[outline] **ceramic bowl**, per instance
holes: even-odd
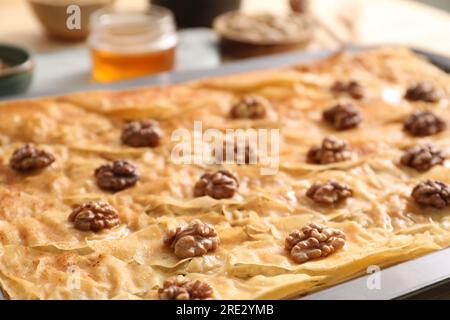
[[[21,93],[27,90],[31,82],[33,71],[33,63],[31,55],[26,49],[12,45],[0,43],[0,59],[3,65],[0,69],[0,96],[12,95]]]

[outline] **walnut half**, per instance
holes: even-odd
[[[107,229],[112,228],[120,224],[117,210],[106,201],[92,201],[83,204],[76,207],[69,216],[68,220],[74,224],[75,228],[84,231],[99,231],[103,229]]]
[[[430,111],[418,111],[416,110],[409,115],[404,122],[404,130],[410,133],[412,136],[423,137],[432,135],[437,134],[447,129],[447,123],[440,117],[436,115]]]
[[[29,143],[15,150],[13,154],[10,159],[10,165],[14,170],[22,172],[27,172],[39,169],[42,169],[50,165],[55,161],[55,157],[50,153],[44,150],[36,148],[34,144]]]
[[[407,149],[401,158],[400,163],[404,165],[415,169],[418,171],[423,172],[428,170],[437,165],[443,164],[446,157],[446,153],[429,143],[425,144],[416,146]]]
[[[343,94],[343,93],[347,94],[353,98],[354,99],[359,100],[363,99],[367,96],[366,89],[358,82],[354,80],[346,81],[340,81],[340,80],[335,82],[331,88],[331,91],[336,94]]]
[[[196,183],[194,187],[194,196],[199,197],[207,195],[215,199],[221,199],[232,198],[237,190],[239,186],[238,180],[230,171],[224,170],[220,170],[213,173],[204,173]]]
[[[149,147],[153,148],[159,146],[162,138],[162,132],[157,121],[151,120],[143,120],[141,121],[134,121],[126,124],[123,129],[121,137],[122,142],[127,145],[138,148],[141,147]]]
[[[323,139],[321,146],[315,146],[311,147],[307,154],[307,162],[315,164],[327,164],[344,161],[347,161],[355,158],[356,154],[350,149],[346,141],[330,136]]]
[[[337,130],[345,130],[353,128],[357,126],[361,123],[362,119],[361,113],[357,107],[350,103],[339,103],[324,111],[322,115],[324,120],[330,124]]]
[[[94,174],[96,178],[97,184],[100,188],[104,190],[119,191],[132,186],[135,185],[139,178],[139,173],[136,166],[132,163],[128,161],[124,160],[116,160],[109,164],[103,165],[99,167],[95,170]]]
[[[267,110],[269,109],[271,105],[270,101],[265,98],[261,96],[255,96],[251,95],[249,96],[245,96],[240,100],[231,108],[230,113],[230,117],[233,119],[240,119],[244,118],[251,119],[261,119],[266,117]]]
[[[167,279],[163,282],[163,287],[158,290],[159,298],[162,300],[202,300],[211,299],[213,294],[213,289],[208,283],[198,280],[193,281],[186,279],[182,276],[178,276]]]
[[[336,182],[338,181],[331,180],[323,184],[319,183],[315,183],[306,191],[306,196],[318,203],[325,204],[334,204],[339,202],[353,195],[352,189],[346,185]]]
[[[164,242],[174,250],[174,254],[181,259],[186,258],[204,255],[208,252],[216,249],[219,243],[219,239],[214,227],[197,219],[195,219],[188,225],[183,227],[179,227],[174,230],[170,231]]]
[[[434,180],[427,180],[420,183],[413,188],[411,195],[418,204],[425,206],[430,206],[438,209],[442,209],[445,207],[450,205],[450,186],[440,181]]]
[[[289,252],[292,259],[298,263],[303,263],[309,260],[328,256],[344,246],[345,242],[345,235],[342,231],[313,223],[311,223],[298,230],[296,230],[287,237],[285,241],[285,249]]]
[[[405,99],[412,101],[422,101],[432,103],[438,102],[442,96],[442,92],[436,89],[431,83],[427,82],[420,82],[409,87],[405,93]]]

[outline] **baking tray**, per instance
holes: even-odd
[[[380,286],[374,285],[374,274],[368,274],[308,295],[299,299],[311,300],[322,299],[326,300],[333,299],[339,300],[352,299],[377,299],[382,300],[411,298],[417,293],[432,289],[446,283],[450,283],[450,247],[384,269],[377,274]],[[88,84],[84,86],[73,87],[66,91],[49,91],[31,95],[22,95],[5,97],[0,100],[21,99],[49,95],[59,95],[78,91],[101,90],[105,89],[112,90],[127,89],[137,87],[177,83],[210,76],[219,76],[252,71],[283,66],[311,61],[327,57],[336,51],[326,51],[279,54],[227,63],[220,67],[215,69],[164,73],[150,77],[145,77],[108,84]],[[413,48],[412,50],[426,57],[434,64],[448,73],[450,72],[450,59],[446,57],[423,50]],[[374,47],[349,47],[345,51],[354,52]],[[4,298],[0,290],[0,299]],[[368,286],[369,281],[372,285]]]
[[[28,93],[0,97],[0,101],[8,100],[33,98],[43,96],[51,96],[64,94],[73,92],[97,90],[116,90],[141,87],[146,86],[170,84],[184,82],[195,79],[213,76],[219,76],[285,66],[317,60],[328,56],[336,52],[336,50],[325,50],[314,52],[302,52],[279,54],[272,55],[256,58],[244,59],[237,62],[228,62],[217,68],[210,69],[179,71],[165,73],[161,73],[155,76],[151,76],[141,77],[130,80],[120,81],[107,84],[89,83],[71,87],[66,90],[58,90],[50,89],[36,93]],[[425,56],[434,64],[447,72],[450,72],[450,59],[440,55],[424,50],[412,48],[413,51]],[[351,52],[373,48],[376,46],[367,46],[359,47],[348,47],[344,50]]]

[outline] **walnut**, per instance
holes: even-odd
[[[413,188],[411,195],[418,204],[425,206],[429,206],[441,209],[449,205],[450,205],[450,186],[442,182],[435,180],[427,180],[420,183]]]
[[[345,93],[352,97],[354,99],[359,100],[365,98],[367,94],[365,88],[359,83],[356,81],[352,80],[347,82],[343,81],[336,81],[331,88],[331,91],[337,94]]]
[[[208,252],[216,249],[219,243],[219,239],[214,227],[197,219],[194,219],[189,225],[171,230],[165,239],[164,242],[174,250],[174,254],[181,259],[198,256],[202,256]]]
[[[123,143],[128,145],[132,147],[157,147],[160,143],[162,137],[162,133],[158,123],[153,120],[144,120],[142,121],[137,121],[131,122],[126,124],[123,129],[121,138]]]
[[[307,190],[306,195],[313,200],[318,203],[327,204],[333,204],[341,201],[353,195],[353,192],[351,188],[347,186],[331,180],[324,184],[319,183],[315,183]]]
[[[213,294],[213,289],[208,283],[198,280],[193,281],[186,279],[182,276],[169,278],[163,282],[163,287],[158,290],[159,298],[162,300],[202,300],[211,299]]]
[[[308,152],[307,156],[307,160],[309,163],[322,164],[327,164],[337,162],[345,161],[349,160],[353,158],[355,154],[349,149],[348,144],[344,141],[331,136],[324,138],[321,146],[315,146],[311,148]]]
[[[438,102],[442,96],[442,92],[435,89],[431,83],[425,82],[420,82],[408,88],[405,94],[405,99],[412,101],[421,101],[433,103]]]
[[[123,160],[118,160],[109,164],[103,165],[97,168],[94,173],[97,181],[98,186],[102,189],[107,190],[118,191],[133,186],[137,182],[139,178],[139,174],[135,165],[129,161]]]
[[[222,163],[227,162],[227,158],[232,158],[235,163],[240,164],[252,164],[256,163],[257,159],[257,151],[249,143],[249,141],[245,141],[242,145],[239,144],[233,140],[225,140],[222,144],[222,155],[217,154],[216,159],[218,163]],[[227,146],[231,147],[230,148],[231,154],[228,153]],[[237,157],[239,156],[243,159]]]
[[[54,156],[50,153],[46,151],[41,149],[37,149],[34,144],[25,144],[25,145],[15,150],[12,155],[10,159],[10,166],[15,170],[25,172],[44,168],[52,164],[55,160]]]
[[[351,103],[338,103],[338,104],[328,109],[323,112],[323,119],[327,122],[331,124],[335,129],[340,130],[344,130],[356,127],[362,120],[361,112]]]
[[[295,12],[300,13],[304,13],[308,12],[310,4],[309,3],[310,0],[291,0],[289,1],[291,9]]]
[[[84,231],[99,231],[108,228],[112,228],[120,224],[117,210],[106,201],[90,201],[92,202],[85,203],[75,208],[69,216],[68,220],[74,224],[75,228]]]
[[[422,172],[426,171],[436,165],[442,164],[445,160],[446,156],[445,152],[439,149],[428,143],[421,146],[415,146],[407,149],[403,155],[400,160],[401,164],[408,166]]]
[[[205,196],[206,195],[216,199],[232,198],[237,190],[239,186],[238,179],[230,172],[226,170],[220,170],[214,173],[206,173],[202,175],[195,185],[194,190],[194,196],[197,197]]]
[[[245,96],[231,108],[230,113],[230,117],[234,119],[242,118],[255,119],[261,119],[265,117],[268,109],[270,108],[271,104],[266,98],[259,96],[250,95],[252,96]]]
[[[303,263],[311,259],[315,259],[328,256],[344,246],[345,242],[345,235],[342,231],[313,223],[309,223],[300,230],[296,230],[287,237],[285,243],[285,249],[289,252],[292,259],[298,263]]]
[[[446,125],[445,121],[440,118],[430,111],[413,111],[407,118],[404,123],[404,129],[414,136],[427,136],[431,135],[436,134],[446,129]]]

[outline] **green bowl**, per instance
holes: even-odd
[[[17,94],[25,92],[29,87],[31,82],[33,70],[33,64],[30,53],[24,49],[16,46],[0,43],[0,60],[8,67],[0,71],[0,96],[3,96]]]

